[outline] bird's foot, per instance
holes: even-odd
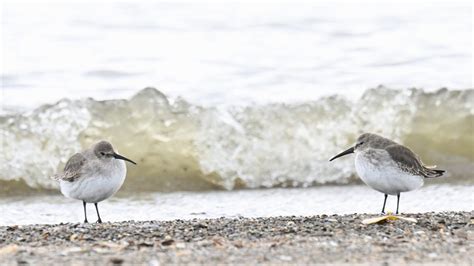
[[[96,223],[102,223],[102,220],[100,219],[98,219]]]
[[[86,220],[85,218],[84,223],[86,223],[87,225],[88,221],[87,218]]]

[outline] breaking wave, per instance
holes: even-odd
[[[419,154],[427,164],[435,164],[449,172],[445,182],[460,180],[471,180],[474,172],[474,90],[453,90],[443,89],[433,92],[425,92],[419,89],[394,90],[383,87],[367,90],[359,99],[350,99],[336,95],[313,101],[288,104],[281,103],[221,108],[207,108],[193,105],[180,98],[171,103],[165,95],[153,88],[145,88],[128,100],[116,100],[98,101],[92,99],[74,100],[64,99],[54,104],[42,106],[32,112],[0,116],[0,127],[2,151],[0,155],[0,186],[12,188],[22,187],[49,189],[57,188],[57,183],[49,178],[55,172],[62,169],[68,158],[74,153],[101,139],[110,140],[119,152],[137,162],[138,166],[128,165],[128,178],[122,189],[132,191],[162,191],[248,188],[286,186],[309,186],[329,183],[344,184],[356,180],[352,157],[329,163],[329,158],[348,147],[361,132],[374,132],[406,144]]]

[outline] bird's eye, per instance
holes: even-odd
[[[100,152],[101,155],[104,156],[105,156],[105,153],[104,152]]]

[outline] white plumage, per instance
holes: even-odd
[[[124,182],[126,175],[126,166],[124,160],[136,164],[129,159],[116,153],[110,143],[106,141],[100,141],[90,148],[75,154],[69,159],[65,166],[64,171],[54,176],[54,179],[59,180],[62,194],[69,198],[81,200],[83,204],[85,218],[84,222],[88,223],[86,208],[86,203],[94,203],[98,218],[98,222],[102,223],[98,208],[98,203],[114,195],[120,188]]]
[[[441,170],[433,169],[434,167],[425,166],[416,154],[408,148],[393,141],[371,133],[364,133],[357,138],[355,145],[333,157],[330,161],[355,152],[355,165],[356,171],[362,181],[375,190],[384,193],[384,201],[382,209],[382,213],[384,213],[387,195],[397,195],[397,208],[396,212],[398,215],[400,196],[401,193],[411,191],[420,188],[424,183],[424,178],[433,178],[442,176],[445,171]]]
[[[60,182],[60,186],[62,194],[69,198],[77,199],[89,203],[96,203],[104,200],[115,194],[120,188],[124,182],[126,175],[126,166],[123,160],[110,159],[110,162],[103,164],[97,165],[97,163],[92,163],[96,166],[88,166],[89,169],[84,169],[81,179],[79,178],[72,182],[61,180]]]
[[[357,173],[364,183],[376,190],[385,194],[393,195],[397,195],[402,192],[412,191],[421,187],[424,183],[424,177],[417,175],[413,175],[403,170],[393,161],[385,150],[377,149],[372,151],[377,154],[375,155],[369,156],[367,151],[355,152],[355,166]]]

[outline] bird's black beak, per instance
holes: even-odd
[[[352,147],[340,153],[329,160],[330,161],[334,160],[335,159],[343,156],[349,154],[354,153],[354,147]]]
[[[136,165],[136,163],[129,159],[116,153],[113,153],[113,157],[116,159],[119,159],[127,161],[132,163]]]

